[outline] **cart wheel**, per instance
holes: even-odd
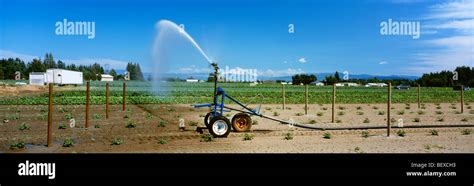
[[[210,112],[206,114],[204,118],[204,123],[207,128],[210,128],[209,124],[211,119],[212,119],[212,112]]]
[[[229,121],[226,117],[222,116],[215,116],[217,117],[212,117],[210,121],[209,131],[211,135],[212,135],[215,137],[227,137],[229,134],[231,130],[231,125]]]
[[[235,115],[234,116],[232,119],[232,123],[233,129],[237,132],[245,132],[250,130],[252,124],[252,120],[251,120],[250,116],[244,113],[239,113]]]

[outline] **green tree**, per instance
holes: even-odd
[[[117,80],[117,71],[116,73],[115,69],[111,69],[109,73],[109,75],[113,76],[114,80]]]
[[[340,82],[340,76],[338,72],[339,71],[336,71],[334,76],[336,80],[336,82]]]

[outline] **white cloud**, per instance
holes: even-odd
[[[385,61],[382,61],[378,63],[381,65],[383,65],[389,63]]]
[[[300,58],[298,61],[301,63],[306,63],[307,62],[305,58],[303,57],[304,58]]]
[[[0,57],[1,59],[6,58],[18,58],[26,62],[30,62],[34,59],[39,59],[40,57],[38,56],[23,54],[11,51],[5,50],[0,49]]]
[[[268,69],[266,70],[258,70],[257,73],[259,77],[276,77],[287,76],[291,76],[297,74],[305,73],[306,72],[301,69],[297,69],[287,68],[289,69],[275,70]]]
[[[460,0],[456,1],[451,1],[444,3],[436,4],[430,7],[428,13],[424,19],[424,29],[432,33],[432,39],[427,40],[422,43],[423,51],[412,56],[415,62],[404,68],[408,71],[420,74],[434,71],[447,70],[453,70],[455,67],[465,65],[473,66],[474,62],[474,0]]]

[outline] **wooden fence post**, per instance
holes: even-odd
[[[419,109],[421,108],[420,104],[421,105],[420,101],[421,103],[421,99],[420,96],[421,98],[420,91],[420,84],[418,84],[417,92],[417,96],[418,108]]]
[[[126,109],[126,82],[124,79],[123,86],[123,111],[127,110]]]
[[[464,113],[464,87],[465,86],[461,85],[461,113]]]
[[[89,120],[90,116],[89,118],[90,108],[90,81],[91,80],[87,81],[86,86],[86,105],[85,122],[85,128],[88,128],[89,124]]]
[[[106,86],[106,119],[109,119],[109,84],[107,81]]]
[[[307,113],[308,107],[308,85],[305,85],[305,115],[307,115],[308,111]]]
[[[52,126],[53,108],[53,100],[52,96],[53,92],[53,84],[51,83],[49,83],[49,98],[48,115],[48,124],[47,141],[47,147],[52,147]]]
[[[391,120],[390,116],[391,106],[391,98],[392,94],[391,96],[392,90],[391,92],[392,87],[391,83],[389,83],[388,88],[387,106],[387,137],[391,136],[390,135],[391,127]]]
[[[285,110],[285,87],[283,83],[282,86],[282,101],[283,99],[282,109]]]
[[[332,123],[335,123],[335,110],[336,94],[336,83],[333,84],[333,88],[332,103]]]

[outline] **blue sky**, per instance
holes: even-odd
[[[152,46],[157,32],[156,23],[160,20],[165,19],[184,25],[187,33],[191,35],[210,57],[218,61],[221,67],[257,69],[260,76],[285,76],[297,73],[314,73],[344,71],[355,74],[392,75],[420,75],[427,72],[443,70],[451,70],[460,65],[474,66],[474,1],[451,1],[395,0],[377,1],[373,0],[315,1],[262,1],[238,0],[222,1],[212,0],[190,1],[164,1],[124,0],[82,1],[68,2],[64,1],[0,0],[0,57],[19,57],[26,60],[51,52],[55,57],[68,63],[87,64],[98,62],[116,69],[124,69],[126,62],[139,62],[146,73],[153,70]],[[163,41],[170,70],[181,73],[206,72],[209,68],[206,61],[194,47],[183,38],[173,36]],[[89,39],[85,36],[63,36],[55,34],[55,23],[66,18],[70,21],[95,21],[95,39]],[[389,19],[396,21],[416,21],[421,23],[421,35],[419,39],[414,39],[410,36],[396,35],[385,36],[380,34],[380,23]],[[288,24],[293,24],[295,30],[293,34],[288,33]]]

